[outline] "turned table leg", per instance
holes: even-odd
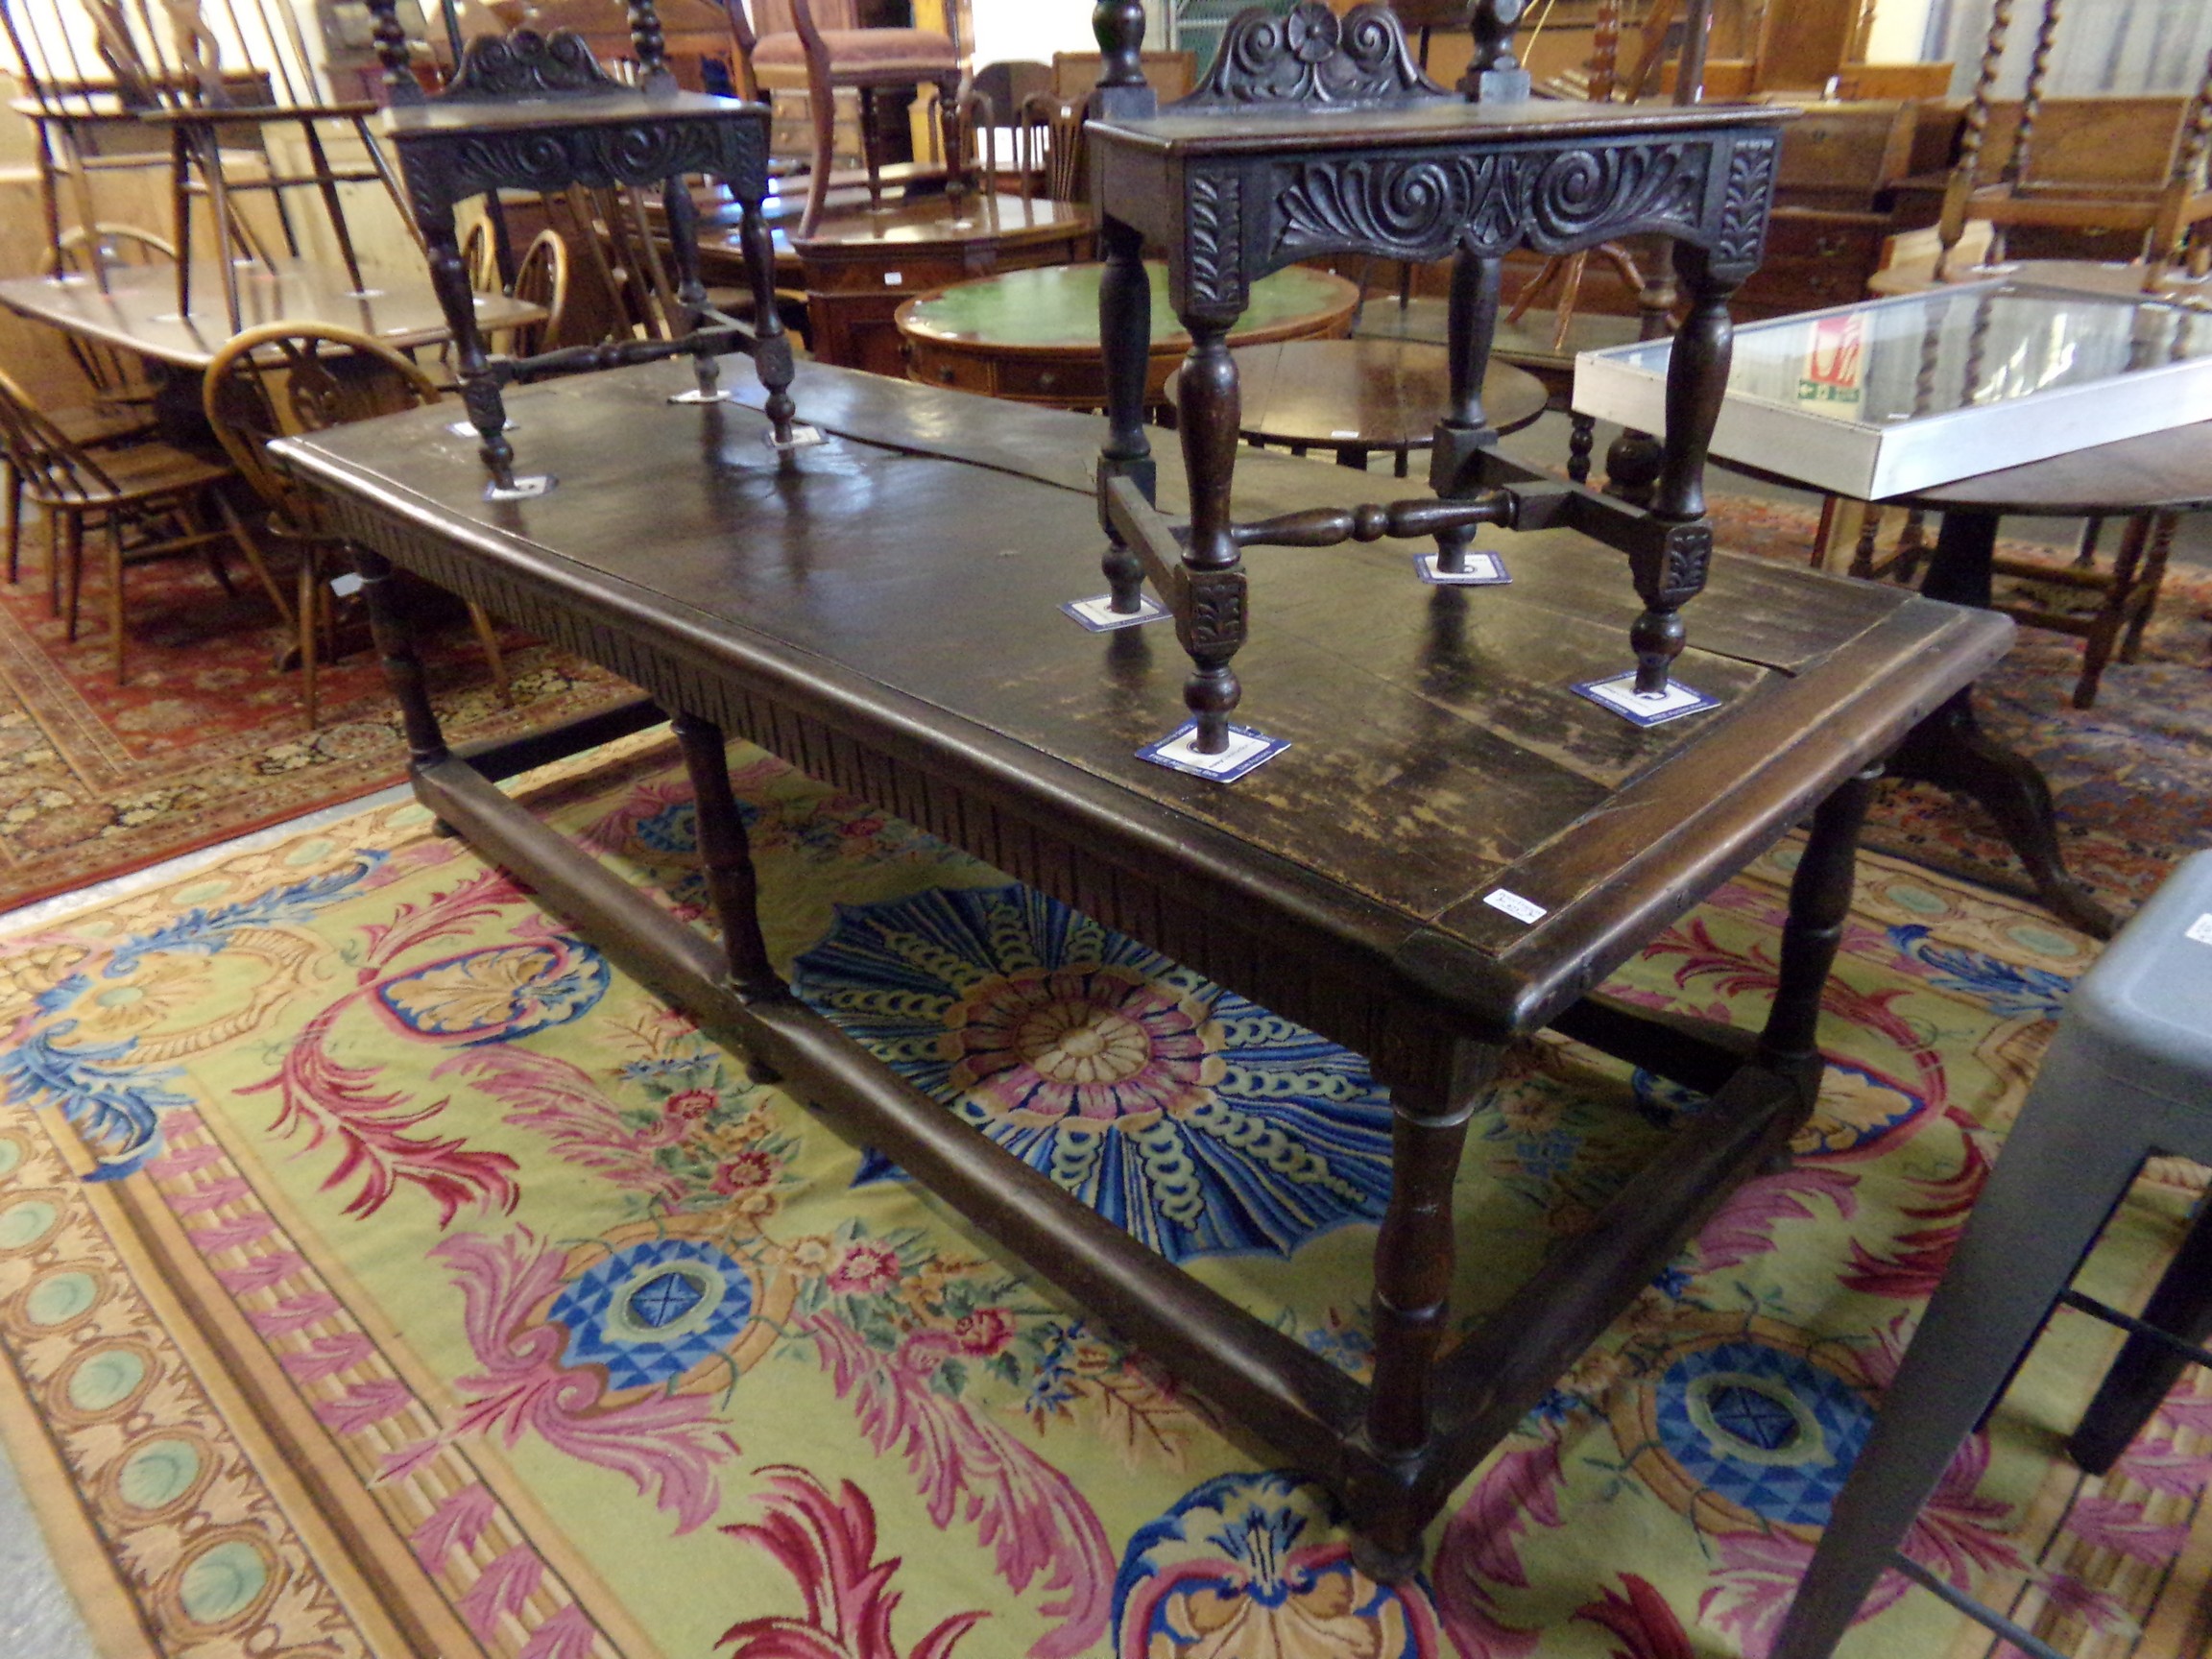
[[[1817,1044],[1817,1025],[1823,991],[1839,947],[1852,897],[1858,843],[1874,786],[1885,769],[1879,762],[1843,781],[1815,810],[1807,841],[1792,877],[1775,998],[1759,1042],[1760,1062],[1796,1081],[1808,1110],[1814,1102],[1823,1063]]]
[[[1450,1292],[1455,1259],[1452,1195],[1469,1122],[1488,1092],[1504,1050],[1500,1046],[1458,1040],[1448,1045],[1431,1075],[1390,1079],[1393,1113],[1392,1191],[1375,1250],[1374,1320],[1375,1360],[1363,1434],[1371,1449],[1410,1481],[1431,1436],[1431,1369],[1448,1328]],[[1362,1570],[1382,1581],[1399,1581],[1420,1566],[1421,1520],[1404,1486],[1375,1487],[1355,1496],[1356,1549]]]
[[[1189,541],[1183,553],[1189,603],[1178,608],[1177,632],[1194,665],[1184,695],[1197,728],[1192,747],[1199,755],[1219,755],[1228,748],[1228,721],[1242,692],[1230,661],[1245,636],[1245,580],[1231,520],[1231,490],[1240,415],[1238,371],[1226,342],[1236,315],[1185,312],[1180,317],[1193,343],[1178,378],[1179,431],[1191,506]]]
[[[709,897],[721,928],[731,977],[740,990],[754,996],[780,994],[784,988],[770,962],[758,918],[757,878],[746,829],[732,788],[727,764],[726,736],[716,724],[685,712],[671,718],[695,797],[700,853]]]
[[[358,544],[352,550],[353,565],[363,584],[363,596],[386,682],[399,707],[413,768],[417,770],[447,759],[448,750],[427,692],[426,677],[413,639],[411,628],[394,591],[394,566],[384,555]]]
[[[702,330],[708,295],[700,274],[697,247],[697,209],[683,175],[671,175],[662,185],[662,202],[669,249],[686,330],[696,335]],[[710,348],[703,343],[693,346],[692,361],[696,391],[692,401],[720,401],[718,361]]]
[[[1689,314],[1671,349],[1665,396],[1667,426],[1650,511],[1671,528],[1666,545],[1654,554],[1633,559],[1636,589],[1647,607],[1630,631],[1637,661],[1636,692],[1646,694],[1666,690],[1672,662],[1682,649],[1686,633],[1678,609],[1702,590],[1711,545],[1702,483],[1705,459],[1726,389],[1734,336],[1727,303],[1740,278],[1719,275],[1705,250],[1678,241],[1673,252],[1675,267],[1690,294]]]
[[[788,391],[795,373],[793,356],[778,306],[774,276],[775,261],[772,235],[757,199],[741,203],[741,245],[755,309],[755,368],[768,395],[763,409],[771,423],[771,442],[780,451],[793,448],[797,442],[794,430],[795,404]]]
[[[1154,499],[1156,471],[1144,421],[1144,398],[1150,342],[1150,283],[1142,262],[1142,235],[1138,229],[1109,218],[1102,222],[1100,234],[1105,255],[1099,289],[1100,328],[1108,401],[1109,434],[1100,453],[1099,485],[1116,476],[1132,477],[1148,500]],[[1122,615],[1139,611],[1144,567],[1113,528],[1101,494],[1100,517],[1108,540],[1101,565],[1109,588],[1110,610]]]
[[[1455,257],[1448,309],[1448,363],[1450,406],[1438,426],[1431,463],[1431,486],[1440,495],[1460,493],[1465,465],[1478,449],[1494,446],[1497,440],[1481,402],[1481,390],[1495,337],[1503,263],[1499,256],[1479,256],[1462,248]],[[1440,574],[1465,574],[1467,551],[1476,535],[1476,526],[1438,531],[1436,571]]]
[[[456,367],[466,410],[480,438],[480,454],[498,492],[516,492],[512,445],[505,436],[507,419],[501,394],[475,320],[473,292],[461,253],[452,211],[449,206],[440,213],[425,213],[421,224],[433,285],[455,347]]]

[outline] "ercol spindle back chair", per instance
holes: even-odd
[[[349,545],[330,521],[326,496],[299,483],[273,464],[265,446],[271,442],[436,402],[441,389],[422,369],[390,347],[358,331],[327,325],[279,322],[250,329],[226,343],[206,368],[202,386],[202,408],[237,470],[269,509],[268,531],[295,546],[299,554],[295,616],[305,718],[311,731],[319,724],[319,661],[331,620],[329,560]],[[481,605],[469,603],[469,620],[490,662],[497,695],[506,702],[510,691],[495,630]]]
[[[1468,551],[1478,526],[1573,527],[1624,552],[1644,611],[1632,629],[1633,688],[1584,691],[1629,718],[1657,713],[1686,635],[1679,610],[1702,589],[1711,546],[1701,482],[1705,453],[1726,383],[1731,330],[1726,302],[1762,255],[1785,109],[1535,102],[1511,47],[1520,0],[1484,0],[1474,9],[1474,59],[1455,94],[1431,82],[1414,63],[1401,24],[1384,5],[1365,3],[1342,17],[1310,0],[1280,20],[1247,12],[1231,28],[1211,72],[1192,97],[1161,110],[1138,59],[1144,18],[1137,0],[1104,0],[1096,26],[1107,54],[1087,134],[1106,260],[1100,305],[1112,419],[1098,471],[1111,613],[1133,619],[1147,576],[1171,612],[1194,667],[1185,694],[1192,718],[1176,757],[1207,775],[1258,734],[1231,743],[1229,718],[1241,693],[1231,661],[1246,636],[1244,547],[1435,535],[1431,581],[1469,582]],[[1238,426],[1237,372],[1225,342],[1257,278],[1294,260],[1332,252],[1455,262],[1450,318],[1451,406],[1440,412],[1430,473],[1434,498],[1238,524],[1229,511]],[[1503,255],[1517,245],[1564,255],[1636,232],[1667,235],[1689,303],[1669,371],[1666,439],[1616,445],[1609,496],[1546,480],[1500,457],[1479,395],[1495,329]],[[1170,301],[1193,343],[1179,381],[1179,430],[1192,501],[1189,526],[1171,524],[1151,506],[1153,470],[1142,406],[1150,297],[1141,258],[1147,240],[1166,249]]]
[[[2158,289],[2171,266],[2185,259],[2199,276],[2212,263],[2212,246],[2192,234],[2212,213],[2212,54],[2208,58],[2173,140],[2166,179],[2155,185],[2116,181],[2100,184],[2037,180],[2033,144],[2064,0],[2043,0],[2015,129],[1993,177],[1988,175],[1984,144],[2012,21],[2015,0],[1993,0],[1988,30],[1939,222],[1940,247],[1936,275],[1941,279],[1969,221],[1987,221],[1993,228],[1986,257],[1992,264],[2006,260],[2007,230],[2013,226],[2129,232],[2139,237],[2146,293]]]
[[[228,591],[231,583],[219,556],[227,541],[240,550],[280,615],[291,615],[254,540],[219,486],[233,478],[232,469],[156,441],[95,448],[78,441],[33,402],[12,379],[0,373],[0,445],[12,470],[23,480],[24,493],[48,520],[57,552],[51,570],[62,579],[67,638],[74,643],[78,634],[86,534],[104,531],[111,663],[116,685],[128,684],[127,638],[124,621],[125,568],[137,563],[199,548]]]
[[[396,0],[370,0],[389,107],[384,126],[397,147],[443,312],[452,332],[463,399],[479,438],[494,499],[540,494],[558,482],[546,476],[517,480],[501,389],[509,381],[689,354],[698,385],[684,400],[715,401],[718,350],[750,353],[768,394],[769,443],[785,451],[818,438],[793,422],[792,357],[775,303],[773,249],[761,206],[767,191],[768,109],[755,103],[682,91],[667,67],[653,0],[631,0],[637,84],[624,84],[602,68],[577,35],[522,30],[470,39],[453,82],[436,98],[425,94],[411,74]],[[601,190],[650,185],[661,189],[681,338],[622,340],[517,357],[492,357],[476,324],[471,287],[453,211],[462,201],[509,187],[550,193],[580,185]],[[710,307],[699,272],[696,206],[685,180],[694,173],[718,179],[741,206],[741,244],[756,306],[750,329]]]

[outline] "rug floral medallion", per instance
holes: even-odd
[[[38,1486],[55,1535],[92,1541],[71,1572],[128,1610],[126,1652],[731,1659],[1374,1659],[1761,1654],[2091,946],[2022,903],[1870,857],[1821,1026],[1830,1079],[1791,1167],[1748,1184],[1446,1505],[1418,1577],[1383,1587],[1358,1572],[1333,1502],[931,1197],[651,998],[514,883],[404,805],[373,812],[0,943],[0,1341],[12,1447],[36,1443],[55,1476]],[[1358,1058],[872,809],[741,748],[733,757],[761,872],[769,943],[801,996],[1000,1146],[1355,1376],[1369,1364],[1366,1269],[1388,1184],[1388,1101]],[[2111,1344],[2065,1315],[1988,1430],[1965,1446],[1910,1541],[1914,1556],[2083,1656],[2185,1654],[2208,1566],[2195,1519],[2212,1468],[2212,1391],[2177,1393],[2114,1476],[2088,1482],[2052,1455]],[[1703,1100],[1550,1040],[1521,1051],[1470,1137],[1455,1314],[1474,1325]],[[535,805],[688,919],[704,907],[691,806],[665,743],[641,738],[530,781]],[[1756,1022],[1772,993],[1790,845],[1654,940],[1613,988],[1645,1004]],[[2140,1295],[2196,1194],[2163,1167],[2138,1189],[2090,1270],[2105,1294]],[[1850,1651],[1963,1656],[1962,1623],[1930,1598],[1884,1586]]]

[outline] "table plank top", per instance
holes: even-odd
[[[1135,752],[1180,721],[1185,655],[1162,627],[1087,635],[1057,609],[1101,587],[1091,473],[1102,422],[805,364],[794,389],[803,416],[832,437],[779,464],[754,407],[671,407],[687,371],[656,365],[526,388],[511,399],[522,465],[561,480],[541,499],[487,504],[474,445],[420,411],[284,443],[279,452],[388,531],[461,551],[505,589],[635,636],[955,787],[1003,802],[1111,867],[1172,869],[1190,902],[1291,917],[1488,1029],[1527,1029],[1775,838],[1809,805],[2003,652],[2009,622],[1878,586],[1723,555],[1691,622],[1679,678],[1723,700],[1718,710],[1639,730],[1571,691],[1571,682],[1628,669],[1627,626],[1640,609],[1620,556],[1567,532],[1504,538],[1513,585],[1475,590],[1424,588],[1406,544],[1256,554],[1241,716],[1292,747],[1238,783],[1225,787],[1142,762]],[[1261,455],[1243,459],[1237,483],[1245,514],[1344,502],[1343,469]],[[1503,886],[1547,910],[1532,927],[1483,902]],[[1161,454],[1162,507],[1180,507],[1181,473],[1168,445]],[[760,393],[734,362],[723,381],[751,404]]]
[[[193,268],[191,316],[177,314],[174,270],[158,265],[112,265],[106,294],[89,275],[74,274],[61,280],[32,276],[0,282],[0,303],[20,316],[187,370],[203,371],[231,335],[217,267],[204,261]],[[402,349],[443,342],[449,334],[426,275],[356,296],[344,270],[297,259],[277,259],[273,271],[255,262],[240,264],[238,282],[243,328],[279,321],[326,323],[355,329]],[[545,314],[541,306],[496,295],[482,295],[475,300],[478,324],[487,332],[541,320]]]

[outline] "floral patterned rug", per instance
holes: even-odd
[[[2176,858],[2212,844],[2212,570],[2177,563],[2170,567],[2137,663],[2107,666],[2095,708],[2080,711],[2070,705],[2083,652],[2079,638],[2023,625],[2008,656],[1978,684],[1976,704],[1984,729],[2037,764],[2054,791],[2060,843],[2069,868],[2119,914],[2126,915],[2154,889]],[[1882,786],[1868,826],[1868,845],[2008,891],[2030,893],[2020,866],[1980,807],[1934,787],[1890,781]],[[1712,497],[1718,546],[1794,564],[1807,562],[1816,517],[1809,508],[1722,492]],[[2078,611],[2100,595],[2026,578],[2000,578],[1999,594],[2059,611]],[[2003,554],[2056,565],[2071,563],[2071,553],[2033,542],[2007,541]]]
[[[397,713],[365,640],[321,672],[321,727],[307,730],[295,673],[276,667],[276,652],[289,637],[249,574],[231,558],[237,596],[228,596],[204,564],[179,559],[132,568],[127,586],[130,683],[115,685],[105,618],[105,574],[88,560],[83,631],[73,645],[46,606],[43,526],[26,525],[23,581],[0,588],[0,909],[77,887],[377,789],[398,780],[406,755]],[[514,705],[498,703],[483,655],[458,615],[429,655],[437,698],[455,740],[517,733],[602,709],[635,692],[614,677],[512,631],[504,633]]]
[[[1821,1033],[1834,1066],[1792,1168],[1750,1183],[1446,1506],[1419,1578],[1386,1589],[1358,1573],[1329,1498],[1297,1471],[1226,1438],[1201,1403],[865,1150],[846,1143],[406,805],[373,811],[9,939],[0,948],[0,1425],[67,1568],[117,1653],[792,1659],[1662,1659],[1763,1652],[1884,1384],[2091,946],[2022,903],[1882,858],[1867,858]],[[1387,1105],[1359,1060],[872,809],[741,748],[733,757],[760,864],[770,948],[805,997],[992,1138],[1351,1373],[1368,1364],[1365,1272],[1386,1175]],[[1911,1542],[1914,1555],[2084,1658],[2183,1659],[2212,1574],[2212,1535],[2196,1522],[2212,1467],[2212,1381],[2185,1383],[2112,1478],[2086,1481],[2052,1455],[2111,1343],[2062,1314],[2006,1405],[1963,1451]],[[1472,1324],[1702,1101],[1554,1042],[1521,1053],[1471,1137],[1455,1315]],[[649,734],[532,780],[537,806],[688,918],[703,907],[691,809],[667,746]],[[1647,949],[1614,988],[1646,1004],[1757,1021],[1771,992],[1790,843]],[[2195,1192],[2163,1169],[2126,1205],[2089,1275],[2101,1294],[2140,1295]],[[1847,1651],[1963,1656],[1965,1627],[1930,1597],[1887,1588]]]

